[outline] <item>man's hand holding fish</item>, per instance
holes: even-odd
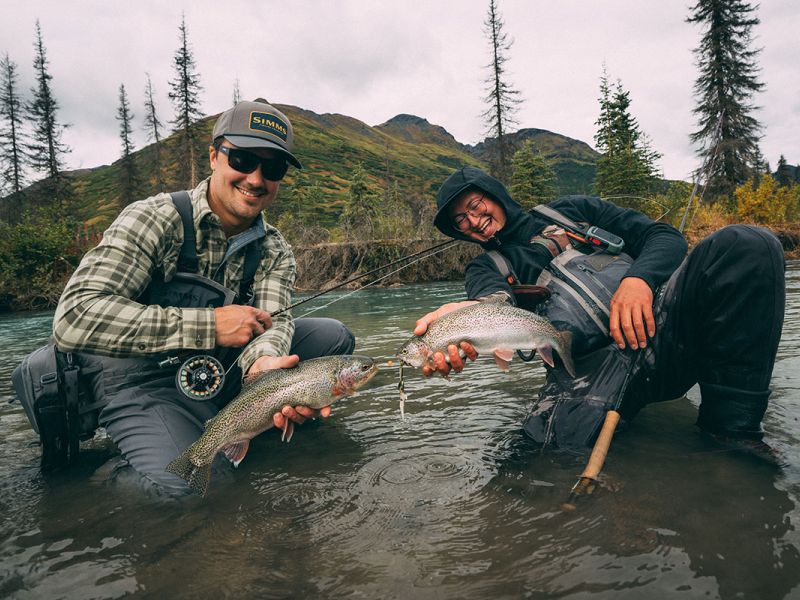
[[[286,430],[288,420],[298,424],[304,423],[306,419],[320,417],[327,418],[331,413],[331,409],[330,405],[323,407],[318,410],[306,406],[300,405],[294,407],[287,405],[282,407],[281,411],[273,415],[273,422],[276,428]],[[254,375],[260,372],[272,369],[285,369],[295,367],[299,362],[299,355],[290,355],[277,357],[267,356],[263,356],[256,360],[248,371],[248,375]]]

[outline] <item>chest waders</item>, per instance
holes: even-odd
[[[25,357],[11,375],[15,393],[42,445],[41,469],[49,471],[75,463],[78,458],[80,442],[92,438],[98,426],[98,416],[108,402],[108,394],[163,377],[165,368],[172,368],[181,363],[192,365],[191,351],[181,352],[182,356],[161,354],[150,357],[116,358],[81,352],[60,352],[52,341]],[[144,304],[183,308],[216,308],[237,302],[241,304],[252,304],[252,284],[260,262],[260,245],[257,237],[246,243],[243,277],[238,293],[197,272],[199,267],[191,201],[188,191],[169,194],[182,220],[184,238],[178,260],[176,274],[166,282],[162,272],[155,273],[149,286],[137,300]],[[218,348],[213,359],[231,372],[225,382],[218,380],[220,396],[224,402],[236,393],[240,378],[238,367],[232,366],[242,349]],[[200,375],[199,367],[189,375]]]
[[[506,259],[497,250],[488,253],[511,286],[516,300],[522,299],[521,306],[529,308],[551,321],[558,330],[570,330],[573,336],[572,349],[576,375],[573,379],[562,367],[548,369],[545,383],[540,390],[537,407],[523,424],[523,431],[541,445],[553,444],[561,448],[585,448],[591,445],[599,432],[608,411],[619,407],[629,383],[643,365],[643,361],[654,360],[650,346],[644,351],[620,350],[609,336],[610,301],[634,260],[616,244],[611,251],[599,250],[592,244],[581,244],[581,249],[553,242],[553,234],[547,234],[535,236],[530,243],[541,244],[551,252],[553,258],[537,279],[536,286],[520,285]],[[578,231],[590,231],[594,228],[577,225],[550,207],[540,207],[532,209],[541,216],[566,228],[574,227]],[[547,292],[538,294],[541,301],[533,307],[524,305],[532,287],[545,288]],[[656,295],[654,310],[658,322],[666,285]]]

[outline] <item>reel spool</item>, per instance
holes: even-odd
[[[222,364],[215,357],[208,355],[195,355],[183,362],[176,373],[175,382],[177,389],[188,398],[195,401],[203,401],[210,400],[217,396],[223,387],[225,379],[225,372]]]

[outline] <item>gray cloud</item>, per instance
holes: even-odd
[[[62,121],[73,124],[64,136],[73,150],[69,165],[88,167],[115,161],[120,151],[115,116],[119,84],[125,82],[134,111],[137,146],[146,143],[141,127],[145,73],[151,73],[162,121],[173,117],[167,94],[181,13],[185,11],[190,39],[204,87],[203,108],[208,115],[229,107],[236,78],[245,97],[264,96],[275,102],[293,104],[318,112],[338,112],[376,125],[401,112],[416,114],[442,126],[464,143],[480,142],[485,132],[482,98],[489,53],[482,29],[487,2],[452,0],[401,5],[362,0],[252,3],[241,0],[163,4],[152,0],[115,4],[102,0],[68,3],[53,1],[16,3],[5,8],[0,28],[0,51],[7,51],[19,65],[26,91],[32,84],[33,36],[35,18],[41,21]],[[604,62],[612,79],[620,78],[632,97],[632,111],[664,157],[661,162],[666,177],[685,179],[698,163],[687,137],[694,128],[692,89],[696,75],[691,49],[699,43],[699,29],[686,23],[687,5],[681,2],[651,2],[563,0],[499,0],[508,35],[515,39],[508,61],[509,78],[525,100],[518,114],[520,127],[543,128],[592,143],[597,112],[598,82]],[[800,160],[797,56],[800,13],[796,0],[773,0],[761,4],[756,44],[764,49],[760,58],[766,90],[756,98],[764,128],[762,150],[773,166],[782,152],[790,162]]]

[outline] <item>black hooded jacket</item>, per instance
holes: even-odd
[[[548,205],[573,221],[588,223],[620,236],[625,242],[624,251],[635,259],[626,276],[642,278],[654,290],[669,277],[681,262],[687,250],[687,243],[680,233],[670,225],[653,221],[635,210],[622,208],[593,196],[574,195],[560,198]],[[433,224],[446,236],[477,243],[454,227],[449,212],[449,205],[467,189],[477,189],[503,206],[506,213],[506,224],[495,237],[480,245],[486,250],[498,250],[509,262],[520,284],[534,284],[552,256],[544,246],[530,243],[531,239],[552,223],[539,216],[525,212],[510,196],[502,183],[475,167],[463,167],[450,176],[442,185],[437,196],[438,211]],[[511,288],[489,256],[484,253],[468,262],[465,273],[465,285],[468,298],[473,299],[484,297],[498,291],[504,291],[511,296]]]

